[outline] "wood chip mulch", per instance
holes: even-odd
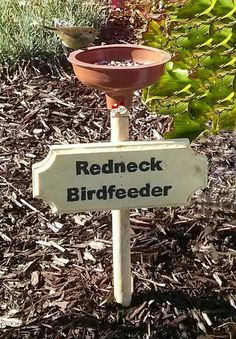
[[[0,111],[0,251],[0,338],[190,338],[235,338],[236,306],[236,282],[235,265],[236,251],[234,189],[234,165],[233,136],[228,133],[203,138],[192,145],[196,151],[207,156],[209,163],[208,187],[194,195],[188,207],[131,210],[132,271],[134,283],[133,299],[130,307],[123,308],[114,302],[112,291],[112,262],[111,217],[109,212],[83,213],[71,215],[53,215],[46,203],[32,198],[31,166],[47,156],[51,144],[86,143],[108,141],[110,136],[110,123],[103,95],[84,87],[70,74],[62,76],[43,76],[37,73],[25,76],[26,72],[1,80]],[[169,129],[170,119],[149,114],[137,95],[132,113],[130,130],[131,140],[152,140]]]

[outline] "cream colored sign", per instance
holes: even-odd
[[[54,212],[61,213],[67,213],[83,211],[106,210],[129,208],[156,207],[161,206],[181,206],[186,204],[191,196],[196,190],[206,186],[207,176],[207,162],[206,157],[197,154],[191,149],[188,139],[177,139],[165,141],[131,142],[132,141],[117,143],[81,144],[61,146],[51,146],[48,156],[42,161],[33,165],[33,196],[47,201],[51,206]]]

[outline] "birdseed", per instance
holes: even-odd
[[[129,67],[143,65],[143,63],[137,62],[130,59],[126,60],[111,60],[109,61],[105,60],[101,60],[95,63],[95,64],[99,65],[116,66]]]

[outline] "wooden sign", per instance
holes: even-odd
[[[191,149],[188,139],[175,139],[175,140],[139,142],[131,142],[84,144],[51,146],[48,156],[42,161],[33,165],[33,196],[47,201],[55,213],[68,213],[86,211],[166,206],[181,206],[186,204],[193,193],[202,187],[206,186],[207,176],[207,162],[206,157],[197,154]]]

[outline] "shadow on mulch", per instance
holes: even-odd
[[[63,331],[69,331],[81,327],[87,330],[92,328],[94,332],[94,338],[122,338],[148,338],[171,339],[197,338],[199,334],[196,331],[196,324],[197,320],[187,316],[195,309],[210,315],[215,320],[211,321],[217,325],[217,318],[224,317],[236,317],[236,309],[227,301],[221,298],[216,294],[211,296],[191,297],[187,294],[180,291],[171,290],[165,291],[152,291],[139,293],[133,296],[131,305],[127,308],[123,308],[122,306],[115,303],[109,304],[104,308],[110,313],[119,314],[119,317],[112,323],[108,323],[107,316],[99,319],[88,314],[84,316],[77,317],[74,315],[60,317],[55,323],[55,326],[64,324]],[[143,323],[137,326],[132,326],[124,322],[124,317],[128,323],[127,313],[135,307],[142,307],[144,302],[146,306],[151,302],[148,310],[158,311],[162,305],[170,305],[180,311],[186,311],[181,316],[173,321],[168,322],[158,326],[154,324],[150,325]],[[180,330],[179,325],[180,323],[188,325],[188,328]],[[147,335],[150,330],[153,334]],[[98,335],[102,333],[101,337]],[[89,336],[85,338],[91,338]]]
[[[0,338],[60,338],[80,338],[93,339],[97,338],[108,339],[137,338],[137,339],[146,338],[155,339],[153,338],[164,339],[185,339],[189,338],[193,339],[202,338],[216,338],[215,336],[199,336],[199,331],[196,331],[197,318],[189,317],[188,314],[194,315],[194,310],[204,312],[213,319],[212,323],[216,325],[218,318],[224,317],[236,319],[236,309],[228,302],[221,298],[217,294],[210,296],[192,297],[187,294],[180,291],[173,290],[153,291],[139,293],[133,296],[131,305],[125,309],[117,303],[108,304],[101,308],[106,314],[98,319],[96,316],[96,310],[94,316],[84,311],[74,314],[72,309],[70,314],[59,316],[56,320],[45,321],[39,320],[34,332],[33,330],[34,326],[26,326],[18,330],[11,330],[3,334]],[[169,322],[163,319],[163,325],[148,324],[142,323],[136,326],[129,324],[129,318],[127,314],[136,307],[136,311],[143,307],[143,304],[148,305],[148,309],[152,311],[156,311],[160,310],[160,316],[162,312],[160,309],[163,305],[168,306],[168,304],[179,311],[184,311],[179,317]],[[115,314],[113,321],[108,320],[107,314]],[[228,337],[224,336],[217,336],[217,338],[226,338],[235,339],[234,335]],[[182,328],[178,326],[181,322]],[[132,312],[131,319],[134,312]]]

